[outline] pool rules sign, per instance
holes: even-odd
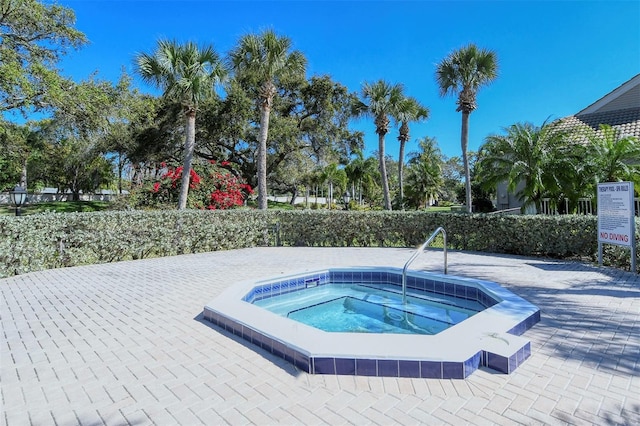
[[[635,233],[634,210],[634,186],[632,182],[612,182],[598,184],[597,196],[598,216],[598,253],[600,266],[602,263],[602,244],[612,244],[629,247],[631,254],[631,271],[636,272],[635,259],[636,259],[635,250]]]

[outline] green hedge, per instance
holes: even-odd
[[[420,245],[439,225],[445,228],[450,249],[560,258],[579,258],[595,261],[597,254],[597,217],[590,216],[510,216],[412,212],[330,211],[319,210],[289,211],[276,210],[184,211],[169,210],[78,213],[50,213],[20,217],[0,216],[0,277],[43,269],[220,250],[279,244],[290,246],[313,246],[414,247]],[[605,246],[605,263],[629,269],[629,251],[613,246]],[[636,239],[640,238],[640,221],[636,221]]]
[[[266,215],[258,212],[236,210],[216,212],[193,210],[179,212],[173,211],[134,211],[79,213],[50,213],[18,217],[6,216],[0,217],[0,277],[44,269],[154,257],[249,247],[268,244],[270,226]]]
[[[597,249],[596,231],[598,222],[594,216],[509,216],[411,212],[353,212],[305,211],[301,212],[279,212],[275,215],[281,224],[281,239],[285,245],[300,246],[415,246],[423,243],[433,230],[440,226],[444,227],[447,233],[449,247],[454,249],[528,255],[541,255],[557,257],[592,256]]]

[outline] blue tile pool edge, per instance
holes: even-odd
[[[313,374],[359,375],[363,376],[450,379],[464,379],[481,366],[509,375],[531,355],[531,347],[528,341],[511,355],[506,356],[487,351],[481,350],[463,362],[451,361],[437,361],[426,359],[414,359],[366,358],[331,356],[314,356],[293,348],[277,339],[269,336],[232,318],[205,306],[204,318],[220,328],[294,365],[302,371]],[[285,280],[281,279],[266,280],[255,284],[263,286],[263,292],[268,284],[271,292],[275,288],[279,291],[288,291],[315,281],[319,285],[331,282],[329,272],[311,273],[311,279],[301,282],[299,276]],[[480,283],[481,287],[471,284],[480,293],[485,294],[497,307],[502,303],[495,300],[500,298],[517,299],[530,304],[497,284],[492,282],[455,277],[454,282],[463,285],[470,283]],[[519,336],[540,321],[540,310],[534,307],[535,311],[509,329],[506,333]],[[452,276],[433,274],[429,274],[435,278],[441,277],[450,281]],[[245,295],[243,300],[250,296],[257,287],[253,287],[252,291]],[[283,289],[282,282],[289,284]],[[277,288],[273,284],[280,284]]]
[[[274,296],[290,293],[308,288],[330,284],[338,285],[356,282],[364,284],[386,284],[401,288],[401,275],[390,271],[355,271],[348,269],[332,269],[327,271],[313,272],[306,276],[298,276],[260,281],[242,299],[250,303]],[[457,277],[452,281],[448,275],[433,274],[431,278],[422,277],[415,273],[411,272],[407,276],[407,289],[457,297],[478,302],[486,308],[499,303],[500,299],[486,292],[474,285],[472,281],[465,282],[463,278]]]
[[[319,357],[313,357],[295,349],[290,348],[286,344],[236,322],[232,319],[210,311],[205,311],[204,318],[223,330],[231,334],[241,338],[259,348],[294,365],[300,370],[310,374],[351,375],[381,377],[392,377],[438,379],[465,379],[480,367],[486,367],[505,374],[510,374],[526,360],[531,354],[531,347],[529,341],[513,355],[508,357],[484,351],[480,351],[463,362],[444,361],[365,358]]]

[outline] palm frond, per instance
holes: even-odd
[[[197,44],[190,42],[183,44],[170,40],[159,40],[155,51],[153,55],[142,53],[136,56],[137,73],[147,82],[162,90],[165,97],[195,108],[199,102],[212,94],[215,85],[223,80],[226,74],[223,64],[212,46],[206,46],[200,49]]]
[[[486,49],[479,49],[473,43],[453,51],[436,66],[436,80],[442,97],[453,95],[459,95],[459,103],[468,104],[471,110],[475,109],[475,98],[477,90],[481,87],[490,83],[497,77],[498,69],[497,55],[493,51]],[[463,109],[468,107],[460,105]]]
[[[300,50],[291,51],[292,43],[289,38],[277,35],[273,30],[267,30],[259,34],[248,34],[241,37],[238,43],[229,56],[229,66],[244,78],[248,78],[260,85],[268,81],[275,82],[275,80],[291,76],[304,74],[306,67],[306,59]]]

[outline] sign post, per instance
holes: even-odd
[[[636,255],[635,232],[634,209],[634,186],[632,182],[611,182],[598,184],[597,200],[598,210],[598,258],[600,266],[602,266],[602,244],[612,244],[629,247],[631,254],[631,271],[636,273]]]

